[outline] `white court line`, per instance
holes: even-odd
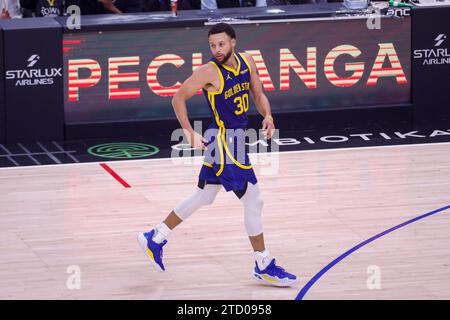
[[[37,143],[44,151],[47,155],[48,156],[54,161],[58,164],[62,164],[60,160],[46,149],[44,145],[39,142],[37,142]]]
[[[379,149],[388,148],[394,148],[411,147],[418,146],[441,145],[446,145],[450,144],[450,142],[443,142],[439,143],[422,143],[414,144],[394,145],[363,147],[335,148],[324,149],[308,150],[280,151],[276,152],[250,153],[249,155],[284,154],[307,153],[336,151],[359,150]],[[88,162],[78,163],[58,164],[42,165],[36,166],[34,165],[30,166],[8,167],[0,167],[0,171],[5,170],[22,169],[39,167],[40,168],[52,167],[73,166],[77,166],[97,164],[103,163],[110,164],[127,163],[131,163],[151,161],[168,161],[166,160],[175,161],[180,161],[184,158],[158,158],[144,159],[126,160],[108,161]],[[195,159],[203,158],[205,156],[194,156],[186,158]]]
[[[0,143],[0,147],[8,154],[6,156],[8,160],[10,160],[14,165],[19,166],[20,166],[11,156],[12,154],[6,147],[1,144]]]
[[[20,143],[17,144],[25,151],[28,156],[28,157],[32,159],[36,165],[41,165],[40,162],[35,159],[30,151],[24,146]]]
[[[79,163],[79,161],[69,153],[73,152],[71,151],[65,151],[57,142],[53,141],[51,142],[56,146],[57,146],[58,149],[63,152],[69,157],[77,163]]]

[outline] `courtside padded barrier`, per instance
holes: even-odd
[[[450,117],[450,24],[449,20],[450,14],[450,6],[440,6],[438,7],[414,7],[412,11],[412,48],[411,52],[412,58],[412,93],[414,109],[414,124],[418,129],[422,127],[428,127],[439,123],[448,124]]]
[[[63,80],[62,47],[62,28],[54,19],[42,18],[25,19],[3,20],[0,24],[3,35],[3,51],[4,91],[6,122],[6,142],[63,140],[64,136]]]

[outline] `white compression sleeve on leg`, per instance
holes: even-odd
[[[244,215],[246,231],[249,236],[255,236],[260,234],[263,232],[262,221],[262,209],[264,204],[259,188],[258,184],[254,184],[248,183],[247,189],[243,197],[240,199],[244,205]]]
[[[203,206],[208,205],[213,203],[215,198],[221,187],[221,185],[210,184],[206,184],[203,189],[199,188],[192,194],[178,204],[173,210],[178,217],[182,220],[187,219],[190,215]]]

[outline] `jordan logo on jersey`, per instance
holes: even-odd
[[[230,73],[228,73],[227,76],[226,80],[231,80]]]

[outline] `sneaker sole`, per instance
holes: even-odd
[[[260,275],[253,272],[252,274],[254,279],[260,283],[272,286],[281,287],[289,287],[296,283],[298,280],[299,279],[291,280],[279,280],[279,282],[273,282],[266,279],[260,277]]]
[[[149,259],[151,263],[154,268],[155,269],[160,272],[163,273],[164,271],[151,257],[148,251],[149,251],[147,244],[148,243],[143,233],[139,233],[137,239],[140,246],[144,252],[147,258],[149,258]]]

